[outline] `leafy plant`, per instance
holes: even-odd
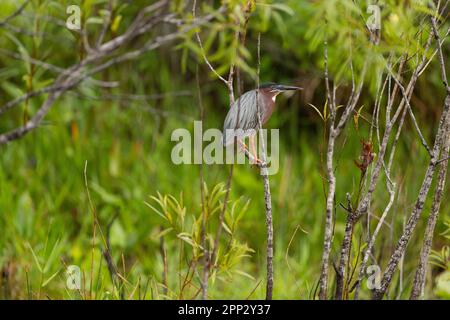
[[[199,213],[195,214],[195,210],[188,210],[183,203],[183,194],[181,193],[178,199],[171,195],[163,195],[158,192],[156,196],[150,196],[151,202],[144,203],[162,219],[162,229],[153,237],[157,239],[163,238],[164,245],[178,247],[179,252],[178,261],[164,256],[163,261],[176,261],[175,266],[164,266],[165,273],[168,269],[175,270],[178,277],[178,283],[184,282],[178,289],[177,297],[196,295],[193,274],[201,274],[206,266],[202,262],[206,254],[210,260],[212,251],[218,252],[214,261],[210,261],[207,266],[213,285],[216,278],[225,281],[231,280],[235,274],[245,276],[253,280],[253,277],[244,271],[239,269],[243,259],[250,256],[253,251],[246,244],[239,241],[237,237],[239,222],[247,210],[249,202],[239,199],[229,204],[222,223],[222,227],[226,231],[224,239],[217,239],[218,223],[223,205],[223,197],[225,193],[224,184],[220,183],[209,189],[205,183],[204,188],[205,201],[203,205],[203,213],[200,207]],[[169,294],[177,292],[177,288],[166,288]],[[170,275],[164,274],[161,283]],[[195,272],[190,269],[195,269]]]

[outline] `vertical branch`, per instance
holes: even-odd
[[[427,269],[428,258],[431,250],[434,231],[438,217],[444,189],[445,185],[448,162],[448,156],[450,148],[450,121],[447,119],[447,125],[444,131],[441,157],[443,160],[440,164],[436,187],[431,208],[431,211],[428,220],[421,250],[419,264],[416,271],[413,284],[413,289],[409,298],[414,300],[424,296],[425,284]],[[448,105],[449,93],[449,89],[442,50],[442,45],[437,28],[435,17],[431,17],[432,30],[437,43],[438,49],[439,61],[441,68],[441,77],[447,91],[447,98],[446,102]],[[450,117],[448,114],[446,118]]]
[[[120,298],[123,299],[124,295],[123,287],[120,286],[119,281],[121,278],[117,267],[112,256],[112,253],[110,239],[110,231],[113,224],[118,215],[119,212],[116,212],[109,222],[106,228],[105,232],[106,244],[105,249],[102,250],[103,257],[105,258],[113,287],[116,288],[119,293]],[[124,272],[125,274],[125,269]]]
[[[339,300],[343,299],[344,288],[345,276],[345,269],[348,262],[351,244],[353,233],[353,229],[356,222],[355,215],[354,217],[353,212],[349,211],[351,212],[347,212],[347,219],[345,228],[343,241],[341,247],[341,252],[340,261],[336,273],[337,273],[336,278],[336,284],[335,299]]]
[[[342,299],[344,290],[345,278],[345,269],[348,265],[349,258],[354,227],[359,218],[353,211],[350,204],[347,209],[348,213],[344,235],[343,241],[341,247],[341,254],[339,264],[337,269],[336,286],[335,299]],[[335,138],[339,136],[345,126],[359,99],[362,90],[366,69],[366,64],[364,64],[360,81],[356,89],[354,82],[352,85],[352,92],[345,109],[341,116],[337,125],[334,129],[335,134]],[[362,175],[361,180],[361,184],[364,178]]]
[[[412,292],[410,298],[414,300],[424,296],[425,283],[428,259],[432,246],[433,237],[436,224],[438,217],[446,180],[447,169],[448,165],[448,156],[450,148],[450,127],[447,123],[446,134],[444,137],[445,144],[442,150],[442,157],[446,157],[440,164],[440,169],[438,174],[437,183],[430,213],[427,224],[424,238],[420,254],[420,260],[415,275]]]
[[[319,297],[321,300],[325,300],[327,296],[328,270],[329,268],[329,259],[333,234],[333,212],[334,206],[335,186],[336,182],[333,167],[333,160],[335,137],[336,137],[334,125],[335,121],[336,111],[330,90],[328,72],[328,57],[327,38],[325,38],[324,45],[324,72],[327,95],[327,103],[329,106],[330,113],[329,126],[329,133],[326,157],[326,168],[328,183],[329,185],[326,203],[326,214],[323,249],[321,269],[321,273],[319,281],[320,288],[319,293]]]
[[[266,300],[272,300],[273,292],[273,229],[272,208],[269,176],[266,164],[266,152],[263,133],[259,102],[259,88],[260,84],[259,80],[260,74],[260,58],[261,36],[262,34],[258,33],[257,52],[257,79],[256,102],[259,130],[261,145],[261,155],[263,163],[260,167],[264,185],[264,194],[266,218],[267,238],[266,263],[267,272],[266,289]]]
[[[209,254],[206,241],[206,222],[207,218],[206,213],[205,200],[204,181],[203,162],[200,165],[200,182],[201,204],[201,214],[202,218],[201,233],[201,244],[203,248],[203,273],[201,279],[202,299],[205,300],[207,299],[207,293],[209,274]],[[201,127],[203,132],[204,111],[203,103],[201,95],[200,84],[198,72],[198,66],[197,64],[196,73],[196,81],[200,114]]]
[[[371,237],[369,237],[366,250],[364,252],[357,279],[353,287],[355,289],[354,300],[359,299],[359,292],[364,274],[366,266],[370,256],[377,237],[392,206],[395,198],[396,184],[392,182],[390,177],[393,158],[395,154],[396,146],[399,138],[406,114],[406,107],[403,111],[395,138],[392,144],[388,165],[387,166],[383,164],[387,180],[386,185],[389,195],[389,201],[383,212]],[[392,105],[398,89],[398,84],[395,83],[393,91],[388,90],[388,101],[386,109],[386,126],[392,125],[391,124],[390,114],[392,109]],[[398,70],[398,75],[400,78],[406,61],[406,57],[402,56]],[[391,75],[386,75],[386,81],[391,79]],[[383,89],[378,99],[382,100]],[[368,234],[369,230],[370,225],[368,225]],[[402,98],[407,99],[407,96]],[[377,117],[377,123],[378,121],[378,115]],[[378,127],[376,131],[379,131]],[[378,137],[380,136],[378,132]]]

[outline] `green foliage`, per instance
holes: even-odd
[[[204,204],[202,204],[198,214],[187,215],[188,210],[183,204],[183,194],[177,199],[170,195],[163,196],[158,192],[157,197],[151,196],[152,202],[158,205],[156,207],[148,202],[144,203],[163,219],[162,230],[153,237],[160,240],[162,244],[179,249],[179,259],[174,266],[166,265],[164,269],[176,270],[180,280],[166,283],[181,283],[183,279],[188,279],[191,268],[196,269],[195,273],[202,274],[205,267],[204,263],[205,251],[210,257],[215,249],[218,255],[211,262],[211,281],[214,284],[216,277],[225,283],[233,279],[234,274],[242,275],[254,280],[252,276],[236,267],[242,264],[242,259],[248,256],[253,251],[245,244],[237,240],[236,235],[238,224],[248,207],[248,200],[243,206],[239,205],[243,202],[239,199],[231,203],[225,213],[225,219],[222,225],[223,229],[229,236],[220,240],[216,249],[217,225],[212,227],[223,209],[223,198],[226,192],[223,184],[215,185],[210,192],[205,183],[204,188]],[[179,292],[170,298],[192,296],[196,297],[196,286],[189,281],[185,280],[185,284],[179,288]],[[176,293],[176,288],[167,287],[168,292]],[[169,256],[164,260],[172,261]],[[183,272],[187,269],[187,273],[183,277]],[[186,261],[186,265],[179,262]],[[203,226],[208,229],[203,230]]]

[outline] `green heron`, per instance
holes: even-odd
[[[257,109],[259,109],[261,124],[265,124],[269,119],[273,112],[277,95],[282,92],[290,90],[301,90],[302,88],[293,86],[289,86],[272,83],[263,84],[257,89],[252,90],[245,93],[233,104],[228,113],[224,122],[223,138],[222,142],[225,147],[233,143],[235,136],[240,146],[245,150],[250,153],[247,147],[243,141],[244,138],[249,137],[249,141],[251,152],[255,162],[261,163],[257,156],[254,141],[255,135],[259,128],[258,115]],[[258,96],[258,106],[256,101]]]

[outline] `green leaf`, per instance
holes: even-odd
[[[238,274],[246,277],[252,280],[255,280],[255,278],[249,274],[241,270],[235,270],[234,272]]]
[[[160,216],[164,219],[168,221],[167,217],[160,211],[154,207],[149,203],[145,201],[144,202],[144,203]]]
[[[167,228],[163,230],[157,234],[155,236],[156,239],[160,239],[158,238],[162,237],[174,229],[172,227],[168,227],[170,228]]]
[[[310,103],[307,104],[314,109],[320,117],[322,120],[322,121],[326,121],[325,120],[323,116],[319,110],[317,110],[319,109],[312,104]]]
[[[39,259],[29,243],[25,244],[27,245],[31,252],[37,266],[40,272],[43,273],[43,270],[39,261]]]
[[[45,281],[43,282],[42,287],[44,287],[56,277],[59,273],[61,269],[57,271],[52,275]]]
[[[43,273],[47,273],[49,269],[54,261],[56,259],[59,247],[59,239],[57,239],[55,243],[52,248],[52,249],[43,269]]]
[[[96,183],[92,183],[92,189],[101,197],[102,201],[108,204],[116,206],[121,206],[122,202],[121,198],[109,192]]]
[[[183,232],[184,233],[180,233],[176,236],[180,239],[191,245],[193,247],[199,247],[191,238],[190,234]]]
[[[114,19],[111,25],[111,31],[113,32],[117,32],[118,29],[122,20],[122,15],[117,15]]]
[[[282,11],[286,13],[291,16],[295,14],[295,12],[287,5],[279,3],[274,3],[270,5],[278,11]]]

